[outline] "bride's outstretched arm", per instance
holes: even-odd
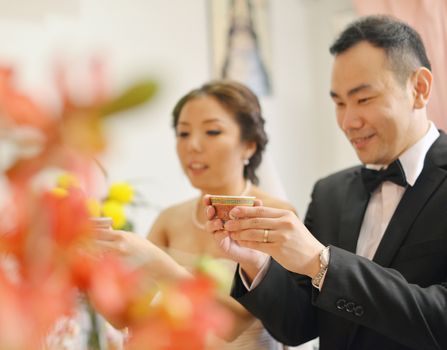
[[[162,249],[153,243],[144,238],[132,232],[111,230],[96,230],[96,244],[99,249],[105,251],[112,252],[122,257],[125,261],[141,270],[156,282],[165,282],[176,281],[191,277],[191,273],[187,269],[180,265]]]
[[[253,323],[255,319],[244,307],[228,294],[219,293],[217,299],[218,302],[226,308],[233,316],[233,326],[230,332],[225,335],[224,340],[227,341],[233,341]],[[165,218],[162,214],[154,223],[148,235],[148,239],[157,246],[163,249],[167,249],[169,246],[169,239],[165,229],[164,222]]]
[[[131,232],[111,230],[96,230],[96,244],[99,249],[105,251],[113,252],[138,268],[156,283],[174,282],[194,276],[187,269],[179,264],[161,247],[157,246],[157,239],[161,237],[156,234],[152,235],[152,230],[149,236],[156,241],[155,243],[136,234]],[[229,295],[225,295],[221,293],[217,296],[217,301],[228,309],[233,316],[234,322],[231,332],[225,335],[224,340],[231,341],[235,339],[254,322],[254,317],[241,305]],[[113,319],[104,315],[115,326],[122,327],[126,325],[119,320]]]

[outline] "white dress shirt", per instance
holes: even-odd
[[[405,191],[405,188],[389,181],[385,181],[373,192],[369,201],[361,227],[359,237],[357,243],[356,254],[372,259],[395,210]],[[426,134],[417,142],[405,151],[399,158],[405,174],[408,185],[413,186],[422,171],[426,155],[429,149],[439,136],[439,132],[431,121],[430,126]],[[245,287],[250,290],[256,287],[264,277],[270,265],[270,257],[265,262],[255,278],[251,284],[247,281],[242,270],[239,267],[239,273]],[[368,165],[367,163],[366,167],[378,170],[385,167],[378,165]],[[319,286],[321,291],[324,280],[324,276]]]
[[[405,188],[389,181],[385,181],[373,192],[367,206],[357,243],[356,253],[362,256],[372,260],[393,214],[405,191]],[[431,146],[440,135],[433,123],[430,123],[429,130],[420,140],[405,151],[399,158],[401,164],[404,171],[407,182],[410,187],[414,186],[417,179],[422,171],[427,152]],[[386,167],[378,165],[366,165],[367,168],[378,170]]]

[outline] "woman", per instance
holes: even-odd
[[[189,269],[193,267],[198,257],[204,255],[223,259],[233,275],[237,264],[223,257],[212,236],[205,231],[204,225],[206,219],[201,199],[204,194],[237,195],[245,195],[254,196],[262,200],[265,205],[293,210],[290,205],[273,197],[257,188],[258,180],[255,171],[260,164],[267,141],[261,109],[257,98],[248,88],[239,83],[227,81],[215,81],[191,91],[178,102],[173,111],[173,123],[177,139],[177,153],[183,169],[193,186],[201,192],[198,197],[173,206],[163,211],[156,220],[148,236],[149,241],[166,251],[178,264]],[[258,321],[234,300],[229,296],[221,300],[235,316],[235,326],[233,332],[229,337],[230,342],[218,347],[222,349],[277,349],[281,347],[267,332]],[[174,263],[148,245],[144,248],[139,245],[139,253],[142,257],[147,248],[160,257],[151,261],[158,266],[149,270],[158,272],[156,278],[182,278],[185,274],[184,270],[175,267]],[[122,238],[102,237],[106,240],[121,240],[136,247],[135,239],[122,233]]]

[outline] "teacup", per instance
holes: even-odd
[[[90,217],[90,222],[93,228],[96,229],[111,229],[112,227],[112,218],[108,217]]]
[[[229,213],[234,207],[239,206],[253,206],[256,197],[246,196],[233,196],[215,195],[211,195],[210,198],[211,203],[215,208],[216,212],[215,217],[221,219],[224,223],[229,220],[230,220]]]

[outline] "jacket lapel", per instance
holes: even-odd
[[[346,194],[346,201],[341,213],[339,236],[339,247],[349,251],[355,253],[360,229],[364,215],[370,196],[363,184],[360,172],[360,168],[358,168],[353,175],[351,182],[348,186]]]
[[[408,233],[412,224],[416,218],[418,213],[422,210],[433,193],[447,175],[446,169],[447,165],[447,136],[441,131],[441,135],[428,152],[424,165],[424,169],[413,187],[406,190],[404,195],[395,211],[380,243],[373,260],[379,264],[386,267],[389,266],[398,249]],[[359,324],[353,324],[348,340],[348,348],[350,348],[360,326]],[[366,208],[367,200],[361,218],[362,222]],[[358,236],[358,231],[354,241],[357,242]],[[357,231],[361,230],[359,226]]]
[[[383,266],[389,266],[400,245],[408,233],[411,225],[416,218],[419,211],[423,209],[428,199],[447,175],[446,169],[441,169],[447,167],[447,136],[440,130],[441,135],[431,148],[427,154],[423,170],[414,187],[407,189],[392,218],[386,230],[377,250],[373,260]],[[350,349],[360,326],[360,325],[353,322],[347,344]],[[364,212],[366,209],[367,200],[360,220],[363,221]],[[355,241],[357,243],[358,232]]]
[[[389,266],[402,243],[409,232],[411,225],[417,217],[419,212],[423,209],[429,199],[441,183],[445,180],[447,173],[445,168],[447,164],[447,136],[440,130],[441,135],[432,146],[428,152],[424,164],[424,169],[413,187],[407,189],[393,215],[380,243],[373,260],[383,266]]]

